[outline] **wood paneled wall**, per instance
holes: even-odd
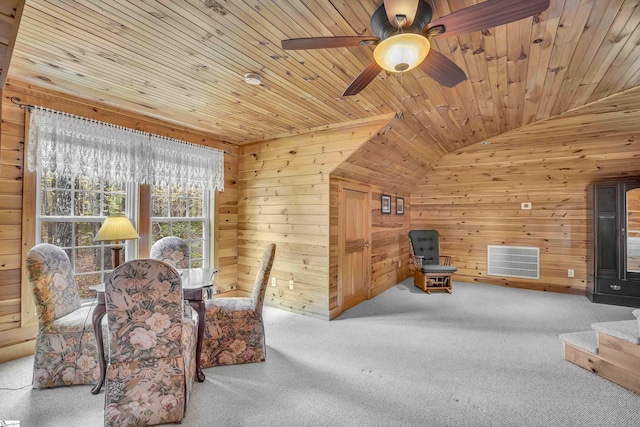
[[[365,183],[384,188],[391,193],[404,192],[420,183],[429,171],[431,165],[443,156],[446,151],[438,140],[428,133],[415,116],[409,114],[404,120],[390,119],[388,124],[355,152],[333,172],[333,176],[347,179],[356,182]]]
[[[11,80],[2,94],[0,140],[1,153],[0,162],[0,362],[27,354],[31,351],[36,330],[36,326],[21,327],[21,318],[22,246],[22,208],[25,111],[10,101],[10,97],[18,97],[22,103],[46,107],[93,119],[217,148],[231,152],[225,155],[225,191],[218,196],[214,227],[217,244],[215,258],[220,271],[216,277],[216,285],[223,291],[237,288],[236,246],[237,242],[237,181],[238,147],[221,141],[204,134],[173,126],[160,121],[103,106],[97,106],[75,97],[31,86]]]
[[[20,24],[25,3],[25,0],[3,0],[0,4],[0,90],[4,89],[13,52],[18,31]]]
[[[246,295],[251,289],[264,248],[271,242],[276,243],[276,255],[271,275],[277,282],[277,287],[268,286],[265,303],[272,306],[321,318],[328,318],[330,253],[334,255],[337,245],[330,244],[330,173],[360,146],[367,141],[389,122],[389,118],[385,116],[364,121],[359,120],[326,130],[315,130],[307,134],[291,135],[256,144],[241,147],[239,167],[238,234],[238,281],[240,289],[239,295]],[[289,280],[294,280],[294,290],[289,289]]]
[[[370,294],[371,298],[383,292],[406,278],[410,276],[410,251],[408,235],[410,228],[410,200],[408,192],[396,193],[392,187],[381,188],[371,184],[371,275]],[[338,304],[338,267],[338,235],[339,231],[338,224],[338,186],[341,178],[332,174],[330,185],[330,244],[329,307],[332,318],[340,314]],[[381,193],[392,195],[392,215],[381,215]],[[404,197],[404,215],[396,215],[396,209],[397,197]],[[370,140],[365,145],[371,144]]]
[[[37,326],[30,324],[22,327],[21,316],[21,299],[22,209],[24,142],[24,112],[10,102],[7,96],[9,90],[3,90],[0,114],[1,123],[0,128],[0,362],[23,356],[32,352]]]
[[[455,280],[474,281],[543,290],[577,293],[583,293],[586,287],[587,258],[587,184],[598,181],[621,178],[627,179],[640,176],[640,102],[637,88],[554,118],[533,124],[491,139],[491,145],[475,144],[444,156],[411,195],[411,228],[435,228],[441,233],[442,254],[452,256],[452,263],[459,268]],[[541,255],[540,281],[487,276],[487,248],[489,244],[539,247]],[[521,210],[520,202],[532,202],[532,210]],[[569,278],[567,269],[575,269],[575,278]]]

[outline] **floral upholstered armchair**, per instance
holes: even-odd
[[[95,384],[100,376],[100,372],[97,358],[96,343],[91,321],[93,307],[81,307],[79,294],[70,261],[65,251],[58,247],[47,243],[43,243],[33,247],[28,253],[25,260],[27,273],[34,295],[39,323],[39,328],[36,340],[33,379],[32,383],[34,388],[41,388],[80,384]]]
[[[162,238],[153,244],[150,250],[150,257],[153,259],[161,260],[169,264],[178,269],[189,268],[190,264],[189,247],[187,243],[179,237],[169,236]]]
[[[152,246],[150,250],[150,258],[163,261],[177,269],[190,268],[190,263],[189,246],[183,239],[173,236],[167,236],[156,241]],[[192,312],[191,307],[186,300],[183,307],[188,318],[192,316]]]
[[[275,244],[269,244],[265,251],[254,283],[251,297],[225,297],[213,298],[206,301],[206,319],[205,332],[201,357],[201,366],[206,367],[264,361],[266,356],[266,350],[262,310],[266,289],[276,250]]]
[[[173,267],[159,260],[144,259],[127,262],[114,270],[105,284],[105,297],[110,338],[105,397],[105,426],[151,425],[180,422],[184,416],[191,386],[195,375],[196,326],[194,319],[185,319],[183,312],[181,279]]]

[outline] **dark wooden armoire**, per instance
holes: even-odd
[[[588,191],[588,250],[587,295],[590,301],[634,307],[640,307],[640,181],[617,182],[596,183],[589,186]]]

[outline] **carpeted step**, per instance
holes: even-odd
[[[559,338],[564,342],[594,354],[598,354],[598,343],[597,334],[593,331],[586,331],[582,332],[564,333],[559,335]]]
[[[606,334],[637,345],[640,345],[640,334],[639,325],[637,320],[631,320],[627,321],[620,321],[596,323],[592,324],[593,330],[599,333]]]

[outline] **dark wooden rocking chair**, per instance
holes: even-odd
[[[456,267],[451,265],[451,256],[440,256],[439,239],[439,233],[435,230],[410,230],[409,236],[414,267],[414,285],[428,294],[432,291],[445,291],[452,294],[452,275],[457,271]]]

